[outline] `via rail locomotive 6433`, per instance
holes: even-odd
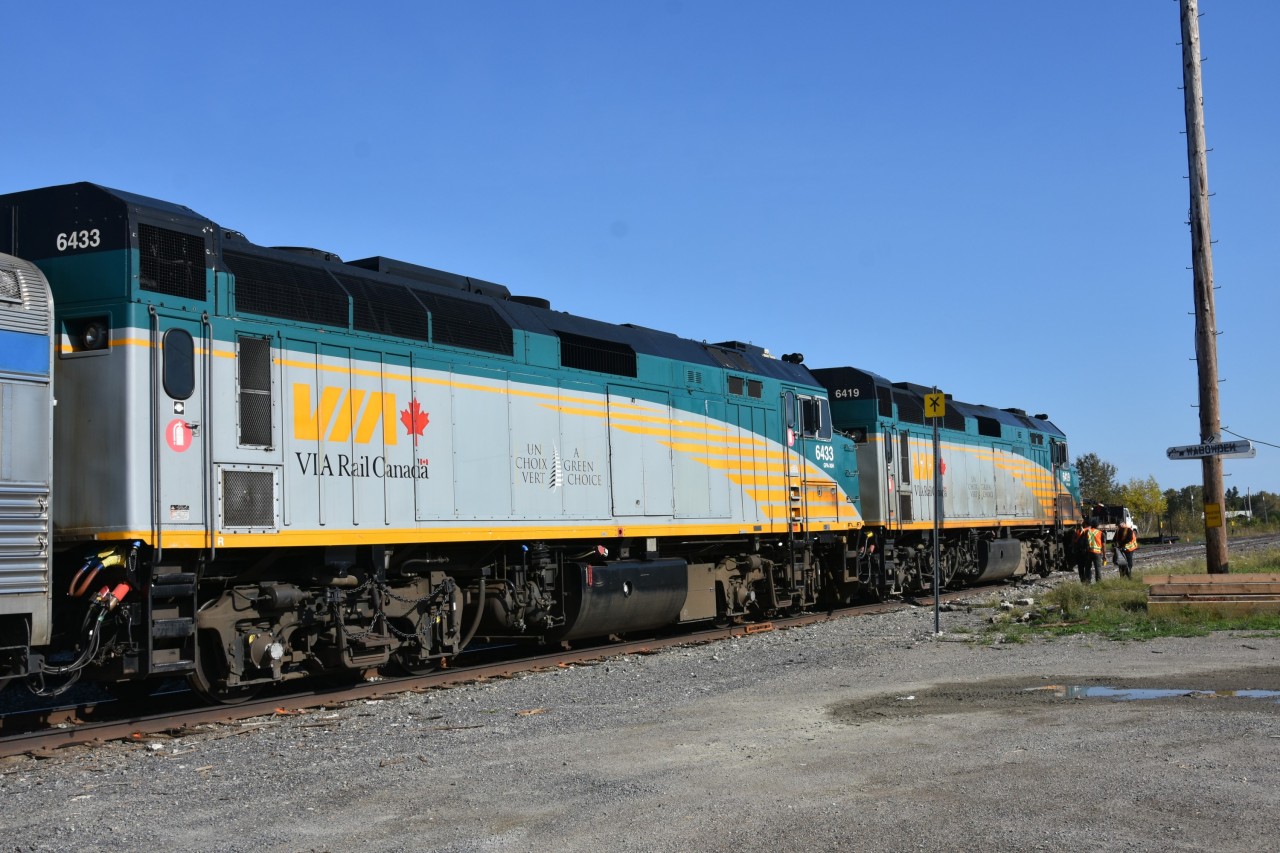
[[[0,195],[0,683],[21,678],[40,693],[59,690],[82,674],[112,684],[180,673],[208,697],[232,701],[265,684],[334,670],[427,669],[479,639],[559,642],[652,630],[685,622],[752,619],[928,587],[932,578],[932,448],[920,388],[847,367],[810,371],[799,354],[780,357],[741,342],[706,344],[650,329],[582,318],[492,283],[382,257],[346,262],[321,250],[261,247],[185,207],[85,183]],[[1078,491],[1063,435],[1045,416],[948,401],[941,443],[944,493],[940,569],[949,584],[1065,569],[1064,535],[1077,521]]]

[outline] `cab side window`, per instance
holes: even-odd
[[[801,399],[802,429],[806,437],[830,440],[832,432],[829,404],[825,398],[807,397]]]

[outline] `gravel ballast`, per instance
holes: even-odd
[[[1280,639],[1239,633],[1133,643],[1082,636],[1014,644],[976,642],[972,632],[992,610],[942,613],[943,634],[934,636],[932,608],[915,608],[479,684],[219,727],[178,738],[62,750],[49,759],[20,758],[0,765],[7,828],[0,850],[318,851],[720,850],[1256,850],[1273,848],[1280,829],[1280,708],[1276,695],[1255,698],[1207,693],[1155,699],[1070,698],[1087,686],[1280,691]]]

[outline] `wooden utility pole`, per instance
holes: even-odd
[[[1187,146],[1189,170],[1190,217],[1196,326],[1195,349],[1198,368],[1200,436],[1202,444],[1220,440],[1220,420],[1213,276],[1201,67],[1198,0],[1179,0],[1180,6]],[[1223,462],[1219,456],[1208,456],[1203,461],[1206,549],[1208,573],[1227,573],[1229,569],[1226,532],[1223,522]]]

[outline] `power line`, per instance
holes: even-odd
[[[1270,447],[1280,449],[1280,445],[1256,439],[1252,439],[1234,432],[1226,428],[1222,428],[1222,432],[1225,432],[1238,438],[1242,439]]]

